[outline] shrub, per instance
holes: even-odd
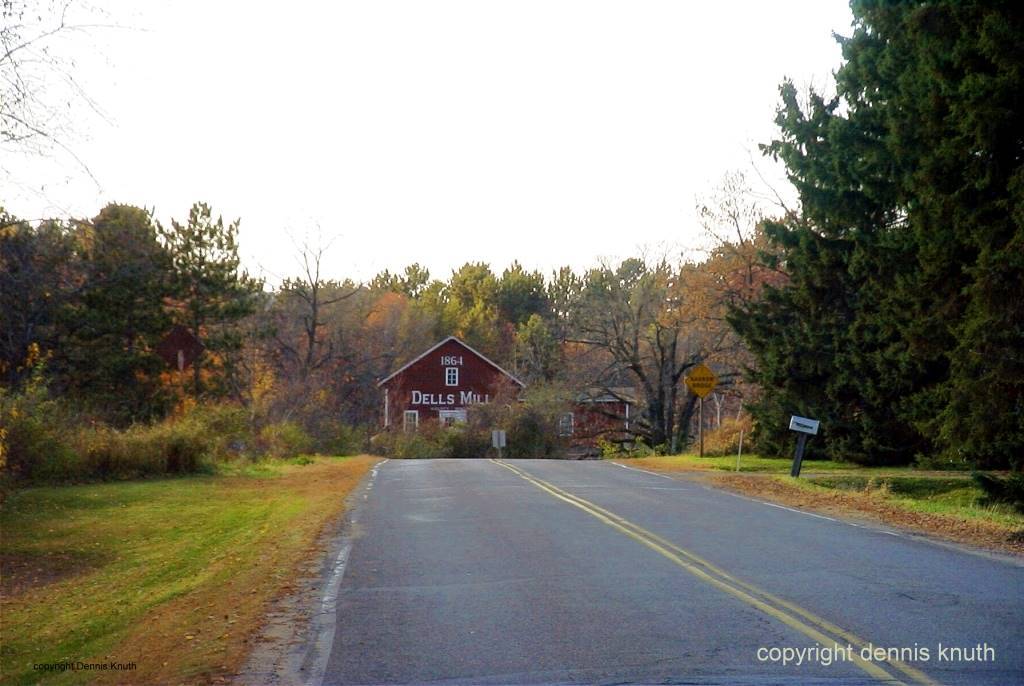
[[[508,456],[516,458],[541,458],[564,457],[568,448],[568,440],[558,436],[557,415],[551,415],[530,406],[518,406],[512,414],[507,431]]]
[[[491,444],[491,429],[478,426],[471,422],[450,427],[441,427],[433,422],[422,424],[417,432],[387,431],[378,434],[371,439],[371,450],[376,454],[397,458],[480,458],[494,454]],[[536,414],[529,412],[521,412],[515,414],[506,426],[508,448],[504,456],[521,458],[562,457],[567,448],[565,441],[557,436],[555,429]]]
[[[469,425],[478,434],[481,448],[475,456],[482,456],[490,447],[492,429],[504,429],[507,436],[507,449],[503,451],[505,456],[520,458],[566,458],[570,445],[569,438],[559,436],[558,426],[559,418],[572,409],[569,393],[563,388],[552,385],[537,385],[524,392],[521,399],[513,397],[496,398],[491,404],[469,407]]]
[[[966,471],[973,469],[971,464],[964,456],[951,456],[947,454],[935,454],[927,455],[918,453],[915,457],[914,466],[918,469],[924,470],[947,471],[951,470]]]
[[[972,472],[972,479],[985,493],[984,504],[1005,504],[1009,505],[1019,512],[1024,513],[1024,474],[1019,472],[1011,473],[1008,477],[1004,478],[982,472]]]
[[[718,428],[707,432],[704,438],[704,454],[711,456],[736,454],[739,447],[740,432],[743,432],[745,446],[749,446],[749,442],[752,426],[751,416],[745,415],[739,419],[729,418],[723,420]]]
[[[81,471],[77,475],[65,474],[63,478],[80,477],[88,477],[109,478],[115,475],[127,476],[126,471],[129,455],[138,459],[138,452],[127,450],[123,434],[103,425],[80,429],[74,437],[75,451],[81,458]],[[139,470],[143,473],[150,470]]]
[[[639,458],[655,456],[661,454],[656,449],[651,447],[639,440],[627,443],[612,442],[604,439],[598,439],[598,445],[603,459],[618,458]]]
[[[153,424],[135,424],[121,431],[102,425],[78,428],[73,441],[75,452],[81,457],[81,471],[76,476],[84,478],[120,479],[169,474],[189,474],[207,470],[213,462],[238,454],[248,435],[247,416],[242,408],[226,405],[196,405],[177,418],[169,418]]]
[[[444,434],[445,430],[431,423],[422,425],[418,432],[386,431],[374,436],[371,442],[371,448],[375,453],[394,458],[437,458],[450,456],[449,447],[444,444],[445,438]]]
[[[77,457],[68,441],[69,431],[72,421],[65,409],[56,401],[50,398],[42,384],[32,380],[22,393],[12,393],[0,388],[0,428],[3,432],[3,473],[6,479],[17,480],[29,480],[61,478],[64,473],[77,471]]]
[[[246,452],[252,448],[253,440],[252,428],[247,411],[240,406],[223,403],[217,404],[201,404],[191,407],[178,421],[184,431],[186,426],[204,438],[207,444],[206,452],[210,458],[217,460],[226,460]]]
[[[138,424],[119,430],[100,423],[88,422],[70,412],[64,404],[50,397],[42,383],[29,383],[23,391],[16,393],[0,389],[0,476],[3,482],[53,482],[95,479],[120,479],[169,474],[195,473],[209,469],[213,463],[246,453],[291,458],[318,448],[316,442],[298,423],[285,421],[266,425],[254,438],[247,412],[241,407],[225,404],[196,405],[188,409],[182,416],[151,424]],[[355,429],[338,423],[335,437],[325,442],[335,454],[351,451],[359,442]],[[425,450],[422,444],[404,448],[410,453],[422,450],[433,457],[437,452],[436,448]]]
[[[201,426],[194,421],[167,420],[154,425],[134,425],[121,432],[102,425],[80,430],[75,439],[76,452],[81,456],[81,471],[77,476],[86,478],[119,479],[154,475],[195,473],[204,470],[207,458],[212,457],[213,445]]]
[[[304,429],[295,422],[281,421],[264,426],[259,433],[259,445],[263,453],[270,457],[283,458],[289,458],[312,451],[314,447],[314,441]]]
[[[596,441],[596,446],[602,459],[613,459],[624,455],[624,445],[613,442],[603,437],[599,437]]]
[[[361,453],[364,449],[365,434],[363,429],[351,426],[340,421],[329,423],[321,428],[320,438],[317,442],[319,450],[326,454],[341,456],[354,455]]]
[[[182,421],[180,422],[165,422],[150,428],[141,428],[139,432],[140,445],[146,445],[147,441],[152,444],[150,455],[163,455],[163,460],[155,462],[156,466],[162,466],[167,473],[191,473],[201,471],[206,458],[214,458],[221,438],[208,432],[200,425]]]
[[[460,458],[477,458],[486,456],[491,447],[491,441],[490,432],[486,433],[478,428],[464,424],[444,429],[440,432],[442,449],[447,457]]]

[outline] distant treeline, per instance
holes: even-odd
[[[323,277],[325,252],[321,246],[297,246],[301,272],[271,289],[245,274],[238,261],[237,222],[228,225],[205,204],[195,204],[186,220],[163,227],[141,208],[110,204],[91,220],[25,222],[4,214],[0,239],[3,339],[0,343],[0,369],[6,394],[23,392],[33,382],[89,420],[122,428],[182,413],[195,403],[228,402],[246,408],[255,426],[289,421],[309,434],[315,445],[334,444],[338,434],[370,436],[380,430],[380,395],[376,382],[445,336],[455,334],[525,380],[530,388],[568,401],[589,388],[629,386],[636,389],[644,412],[634,424],[638,440],[665,450],[681,450],[689,442],[696,402],[681,383],[687,369],[702,362],[715,367],[722,381],[717,401],[745,392],[740,378],[743,348],[724,320],[728,305],[756,296],[766,279],[778,278],[755,264],[759,232],[751,225],[738,243],[723,243],[701,261],[631,259],[578,274],[566,267],[546,276],[515,263],[498,274],[484,263],[467,263],[441,281],[417,264],[395,274],[385,271],[365,283]],[[204,352],[183,373],[156,352],[174,326],[182,327],[204,345]]]

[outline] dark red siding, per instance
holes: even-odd
[[[457,339],[449,338],[440,345],[381,384],[386,400],[386,425],[402,429],[404,411],[419,410],[419,423],[438,418],[440,410],[460,410],[475,404],[489,402],[499,396],[507,396],[517,391],[523,385]],[[449,367],[458,369],[458,384],[451,386],[446,384],[446,371]]]
[[[627,428],[627,418],[632,421],[633,408],[627,403],[620,400],[604,402],[581,402],[576,405],[573,412],[573,430],[572,441],[573,445],[594,445],[599,437],[610,441],[624,440],[629,437],[626,432]]]

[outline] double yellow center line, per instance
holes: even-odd
[[[859,653],[869,642],[786,600],[779,598],[748,583],[735,578],[715,565],[661,537],[595,504],[534,476],[522,469],[508,463],[491,459],[493,463],[511,471],[525,480],[556,498],[582,510],[607,525],[666,558],[694,576],[792,628],[823,646],[845,643],[855,647],[851,661],[870,676],[889,683],[903,683],[881,665],[902,673],[916,683],[931,686],[939,684],[919,670],[897,660],[872,661],[863,659]]]

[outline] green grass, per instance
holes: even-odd
[[[956,521],[980,522],[979,526],[995,526],[1008,535],[1024,530],[1024,516],[1009,505],[986,503],[983,492],[965,471],[920,469],[912,467],[863,467],[855,464],[818,460],[804,460],[800,479],[789,478],[793,458],[773,458],[745,454],[740,461],[740,473],[756,473],[800,491],[818,494],[841,492],[852,496],[843,505],[828,499],[818,505],[845,508],[874,513],[885,520],[894,516],[907,526],[916,526],[893,512],[934,514],[955,518],[929,524],[918,523],[930,532],[943,535],[945,529],[956,528]],[[693,454],[621,459],[622,464],[663,472],[711,471],[732,472],[736,467],[736,456],[699,457]],[[755,482],[735,485],[745,492],[786,502],[787,494],[777,492],[765,483],[759,485]],[[962,534],[958,540],[966,540]]]
[[[189,681],[229,669],[243,652],[242,639],[258,624],[264,603],[277,592],[327,519],[340,509],[341,495],[356,484],[375,458],[321,459],[311,466],[277,463],[238,468],[234,476],[208,476],[72,486],[29,488],[12,492],[0,509],[4,567],[3,622],[0,631],[0,679],[5,683],[92,683],[100,674],[78,671],[44,675],[32,669],[32,664],[82,660],[136,662],[140,671],[120,676],[134,682]]]
[[[802,464],[801,475],[815,475],[823,473],[832,473],[861,475],[865,478],[872,477],[916,475],[922,478],[969,478],[969,473],[962,470],[922,470],[912,466],[896,467],[867,467],[847,462],[805,459]],[[689,453],[679,455],[632,458],[612,457],[626,464],[662,471],[685,471],[706,469],[728,471],[736,471],[736,456],[706,456],[702,458],[695,454]],[[790,474],[793,457],[767,457],[746,453],[741,456],[739,471],[774,474]]]
[[[891,504],[913,511],[989,521],[1011,527],[1024,527],[1024,516],[1009,505],[985,503],[985,493],[967,476],[926,477],[914,476],[884,476],[847,476],[789,480],[798,487],[863,493],[877,497]]]
[[[813,477],[811,482],[822,487],[849,491],[884,490],[898,497],[905,497],[911,499],[926,499],[936,497],[944,497],[952,492],[967,491],[979,497],[983,494],[967,476],[958,477],[872,476],[861,475],[845,476]]]
[[[668,456],[657,456],[638,458],[629,458],[622,461],[626,464],[665,471],[685,471],[693,469],[709,469],[733,471],[736,467],[736,456],[707,456],[702,458],[693,453]],[[789,473],[792,465],[792,458],[763,457],[755,454],[745,454],[740,458],[740,472]],[[856,465],[823,460],[804,460],[803,471],[834,470],[862,470]]]

